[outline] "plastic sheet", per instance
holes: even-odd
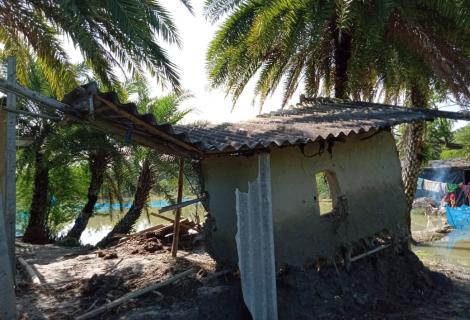
[[[446,212],[447,217],[449,225],[456,229],[460,229],[469,228],[470,226],[470,207],[465,205],[462,205],[462,206],[454,208],[448,207],[450,206],[445,206]]]

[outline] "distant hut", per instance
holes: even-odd
[[[455,183],[459,183],[463,182],[466,184],[470,182],[470,159],[462,158],[455,158],[457,159],[439,160],[435,160],[429,161],[427,165],[421,171],[419,177],[426,179],[440,182]]]
[[[463,158],[455,158],[457,159],[439,160],[433,160],[428,162],[427,166],[422,169],[419,175],[420,183],[423,181],[430,181],[448,184],[470,183],[470,160]],[[444,187],[439,190],[432,190],[435,188],[427,188],[420,184],[419,183],[415,198],[420,198],[425,197],[432,198],[436,201],[440,201],[446,191]],[[458,193],[457,197],[460,204],[465,198]]]

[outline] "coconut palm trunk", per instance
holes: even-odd
[[[93,213],[103,181],[104,177],[104,173],[106,169],[108,162],[108,157],[107,153],[102,152],[98,152],[90,155],[89,160],[89,164],[91,173],[91,177],[87,195],[87,201],[81,212],[79,216],[75,221],[74,225],[71,230],[67,233],[66,238],[72,238],[78,241],[86,227],[89,220]]]
[[[23,236],[23,241],[28,243],[39,244],[44,244],[50,241],[46,226],[48,207],[48,195],[49,173],[49,168],[45,160],[40,148],[38,148],[35,153],[35,168],[32,201],[30,211],[30,217]]]
[[[403,154],[402,171],[402,180],[403,180],[408,211],[410,212],[417,187],[417,181],[423,159],[423,151],[425,127],[425,123],[421,121],[406,125],[405,132],[402,141]],[[414,108],[425,108],[427,105],[427,99],[425,93],[416,86],[411,87],[411,101]],[[407,216],[407,223],[408,229],[411,233],[411,217],[409,213]]]
[[[150,192],[153,186],[155,179],[149,158],[147,157],[144,161],[139,176],[137,188],[134,197],[133,204],[126,214],[115,226],[108,234],[108,235],[97,244],[98,247],[104,247],[112,243],[115,234],[126,234],[130,232],[133,226],[141,214],[143,208],[148,200]]]

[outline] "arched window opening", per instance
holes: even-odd
[[[322,171],[315,174],[316,189],[316,193],[314,196],[314,200],[318,206],[319,210],[321,216],[331,214],[336,207],[337,202],[339,193],[338,183],[336,177],[333,172],[327,171]]]

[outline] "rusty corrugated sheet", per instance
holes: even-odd
[[[236,240],[243,295],[244,300],[254,320],[277,320],[277,300],[273,229],[271,194],[270,159],[268,153],[260,153],[259,158],[259,177],[253,182],[249,182],[248,194],[236,190],[237,229]]]
[[[181,125],[159,124],[151,114],[139,114],[136,105],[132,103],[120,103],[117,94],[112,92],[102,93],[98,91],[96,84],[92,83],[78,88],[64,97],[64,102],[78,107],[88,103],[91,94],[112,103],[130,115],[168,136],[168,140],[151,132],[141,124],[131,120],[118,114],[113,110],[105,106],[100,99],[95,98],[93,118],[102,121],[124,128],[132,127],[135,132],[145,138],[153,139],[159,144],[167,143],[170,150],[174,144],[170,139],[175,138],[187,144],[186,151],[192,152],[190,148],[194,148],[201,154],[226,153],[266,149],[302,144],[332,138],[338,138],[391,127],[398,124],[424,120],[428,121],[440,117],[444,117],[456,119],[470,119],[470,114],[446,112],[413,108],[407,108],[388,105],[320,98],[306,100],[294,108],[261,115],[252,120],[233,123],[198,125]]]

